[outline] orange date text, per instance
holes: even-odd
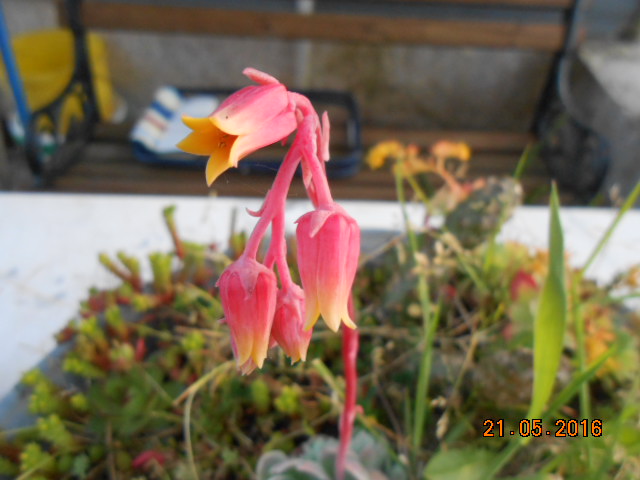
[[[511,426],[506,425],[504,419],[486,419],[483,423],[483,437],[506,437],[511,436],[530,437],[589,437],[587,436],[600,437],[603,435],[603,422],[599,419],[557,419],[553,425],[543,425],[542,419],[522,419],[518,423]]]

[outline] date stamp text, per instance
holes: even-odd
[[[542,419],[523,419],[519,421],[517,425],[507,429],[504,419],[486,419],[483,423],[483,437],[506,437],[510,436],[533,437],[589,437],[587,436],[600,437],[603,435],[603,422],[599,419],[557,419],[553,425],[543,425]]]

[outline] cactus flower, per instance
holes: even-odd
[[[297,128],[297,123],[294,106],[290,102],[286,87],[271,77],[254,75],[259,72],[248,69],[244,72],[251,78],[264,82],[260,85],[245,87],[228,97],[209,117],[199,118],[184,116],[182,121],[194,131],[178,144],[179,148],[189,153],[209,156],[206,168],[206,178],[209,186],[221,174],[231,167],[236,167],[241,159],[261,148],[286,139]]]
[[[270,346],[270,335],[276,306],[277,282],[274,272],[252,258],[241,256],[238,260],[229,266],[222,274],[218,282],[226,322],[229,326],[231,333],[233,349],[237,364],[245,374],[253,368],[245,368],[249,365],[254,365],[261,368]]]
[[[276,309],[271,333],[273,338],[286,354],[294,362],[306,360],[306,354],[311,339],[312,333],[312,329],[305,329],[304,304],[305,300],[304,293],[298,285],[292,283],[278,292]]]
[[[305,328],[310,329],[321,315],[331,330],[337,331],[342,321],[349,328],[356,328],[348,312],[348,303],[357,268],[360,249],[360,231],[356,221],[345,212],[343,208],[334,203],[317,209],[302,216],[297,222],[298,265],[305,296],[306,323]]]

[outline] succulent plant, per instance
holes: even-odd
[[[522,188],[516,180],[510,177],[499,178],[489,177],[484,185],[470,193],[468,197],[446,216],[445,227],[454,235],[465,248],[473,248],[483,242],[492,234],[497,231],[504,221],[510,217],[513,211],[522,201]]]
[[[336,458],[339,446],[338,440],[327,436],[319,435],[306,442],[301,448],[301,454],[297,456],[288,456],[280,450],[272,450],[262,455],[257,466],[257,480],[331,480],[335,478],[335,468]],[[365,431],[360,430],[354,435],[345,467],[345,480],[402,480],[408,478],[404,466],[390,455],[388,446]]]

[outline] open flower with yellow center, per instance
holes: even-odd
[[[189,153],[209,156],[206,168],[206,177],[208,185],[212,184],[218,176],[231,167],[236,167],[241,159],[261,148],[286,139],[296,128],[297,124],[294,105],[290,102],[288,90],[274,78],[251,69],[245,69],[244,74],[261,84],[244,88],[229,96],[210,116],[203,118],[183,117],[184,123],[194,131],[178,144],[179,148]]]

